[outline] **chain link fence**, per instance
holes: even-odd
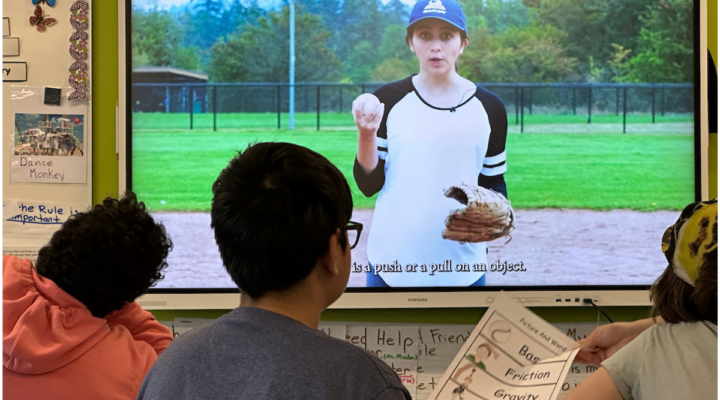
[[[528,124],[557,123],[621,123],[625,133],[627,124],[635,122],[652,123],[692,120],[694,112],[694,88],[692,84],[575,84],[481,83],[482,86],[499,96],[505,104],[510,124],[518,125],[521,133]],[[132,85],[133,130],[204,129],[280,129],[289,127],[289,85],[278,83],[209,83],[205,84],[151,83],[136,83]],[[297,83],[295,87],[295,128],[333,129],[354,127],[351,111],[352,102],[359,94],[372,92],[383,84]]]

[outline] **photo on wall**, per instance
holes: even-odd
[[[84,115],[21,114],[16,114],[15,120],[16,124],[16,131],[14,145],[14,155],[74,156],[81,158],[84,154],[83,147]]]
[[[14,113],[14,122],[15,126],[11,154],[11,183],[54,183],[58,184],[75,183],[85,183],[87,178],[86,166],[87,162],[85,143],[86,133],[85,114],[51,114],[21,113]]]

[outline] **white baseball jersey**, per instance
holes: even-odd
[[[452,108],[439,108],[427,103],[416,91],[410,78],[384,85],[374,93],[385,106],[385,112],[377,136],[379,162],[374,171],[367,173],[355,160],[354,177],[361,191],[368,197],[379,192],[368,239],[367,253],[369,262],[379,271],[383,280],[390,286],[416,287],[469,286],[485,273],[473,271],[474,264],[487,263],[486,244],[463,244],[441,238],[445,220],[452,210],[464,207],[457,201],[444,196],[444,190],[459,183],[478,184],[495,190],[507,196],[504,177],[506,171],[505,148],[508,121],[504,105],[498,97],[481,87],[465,101]],[[462,264],[468,264],[470,271],[457,271]],[[407,272],[415,264],[416,272]]]

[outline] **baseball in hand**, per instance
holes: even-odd
[[[359,96],[354,102],[358,110],[362,110],[362,116],[370,116],[374,115],[379,111],[380,105],[380,101],[374,94],[366,93]]]
[[[353,103],[352,109],[353,111],[353,117],[358,128],[360,136],[366,138],[374,137],[378,129],[384,114],[384,106],[376,96],[372,94],[367,93],[359,96]]]

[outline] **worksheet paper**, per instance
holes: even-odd
[[[562,390],[562,385],[571,368],[573,359],[577,353],[576,342],[554,327],[520,305],[505,292],[499,294],[450,365],[429,397],[434,400],[468,399],[539,400],[555,400]]]

